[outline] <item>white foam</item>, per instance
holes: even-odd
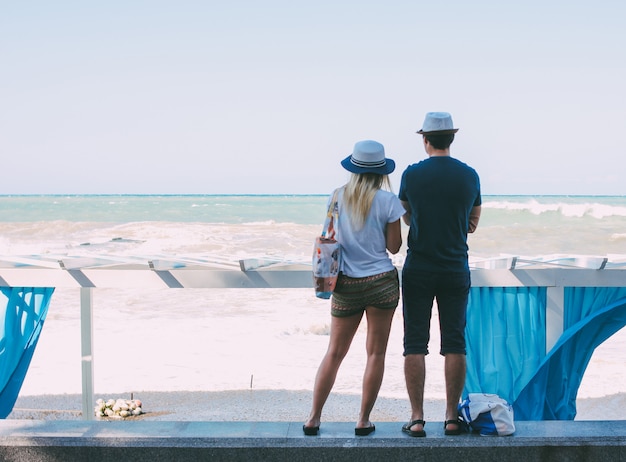
[[[524,211],[529,212],[534,215],[539,215],[550,212],[557,212],[566,217],[582,217],[587,216],[599,219],[615,216],[616,217],[626,217],[626,207],[622,206],[611,205],[594,202],[575,203],[565,202],[540,202],[535,199],[528,199],[523,201],[504,200],[492,201],[486,201],[482,204],[483,209],[490,209],[516,211]]]

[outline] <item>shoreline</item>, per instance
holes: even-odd
[[[299,422],[305,420],[310,410],[312,390],[286,390],[252,389],[248,390],[205,391],[155,391],[133,392],[133,398],[143,400],[144,414],[123,420],[180,421],[229,421],[286,422]],[[42,395],[20,396],[7,419],[36,420],[82,420],[82,399],[80,394],[64,394],[60,395]],[[618,393],[609,396],[577,399],[577,420],[624,420],[620,410],[626,406],[626,393]],[[359,411],[360,395],[347,393],[331,393],[324,409],[323,421],[334,422],[355,422]],[[405,422],[410,416],[410,407],[407,399],[379,396],[372,413],[372,422]],[[445,407],[444,399],[426,398],[424,402],[425,420],[433,422],[442,420]],[[130,393],[97,393],[93,399],[130,398]],[[96,419],[101,420],[121,420],[117,419]]]

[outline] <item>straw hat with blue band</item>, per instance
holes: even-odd
[[[356,143],[353,150],[353,153],[343,160],[340,164],[348,171],[359,174],[366,173],[374,173],[382,175],[386,175],[392,173],[395,168],[395,163],[392,159],[386,158],[383,145],[373,140],[364,140]]]

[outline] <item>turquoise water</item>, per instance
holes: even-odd
[[[231,224],[264,221],[288,222],[302,224],[317,224],[324,212],[325,195],[40,195],[0,196],[0,222],[22,222],[63,220],[75,222],[86,221],[119,222],[152,221],[225,223]],[[527,222],[537,216],[548,225],[561,218],[581,218],[606,219],[614,217],[626,217],[626,196],[483,196],[483,221],[496,225],[514,222]]]
[[[104,222],[127,222],[150,221],[222,223],[232,224],[264,221],[289,222],[303,224],[312,224],[318,222],[320,210],[324,208],[326,197],[321,195],[304,195],[298,196],[280,195],[92,195],[46,195],[42,196],[0,196],[0,221],[9,222],[26,222],[60,220],[75,222],[87,221]]]
[[[290,255],[307,260],[311,240],[323,222],[327,195],[24,195],[0,196],[0,254],[7,253],[74,251],[84,243],[103,245],[102,251],[116,251],[121,245],[119,238],[143,242],[143,248],[124,247],[123,252],[217,252],[225,258],[244,251],[254,254]],[[579,254],[590,255],[626,254],[626,196],[483,196],[482,214],[478,230],[469,237],[470,255],[479,258],[507,255]]]

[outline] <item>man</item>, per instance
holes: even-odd
[[[454,128],[451,115],[444,112],[431,112],[426,114],[422,129],[417,132],[422,135],[424,148],[429,158],[407,167],[402,176],[399,197],[407,212],[403,218],[409,229],[407,257],[403,268],[402,281],[404,328],[405,379],[412,411],[411,420],[401,428],[411,436],[425,436],[423,406],[425,375],[425,356],[428,352],[429,333],[433,300],[437,300],[441,337],[441,355],[445,356],[446,405],[444,428],[445,435],[455,435],[461,432],[457,408],[464,386],[466,371],[466,352],[465,335],[466,313],[470,282],[468,259],[467,235],[477,228],[481,210],[481,198],[479,178],[475,170],[450,155],[450,146],[458,129]]]

